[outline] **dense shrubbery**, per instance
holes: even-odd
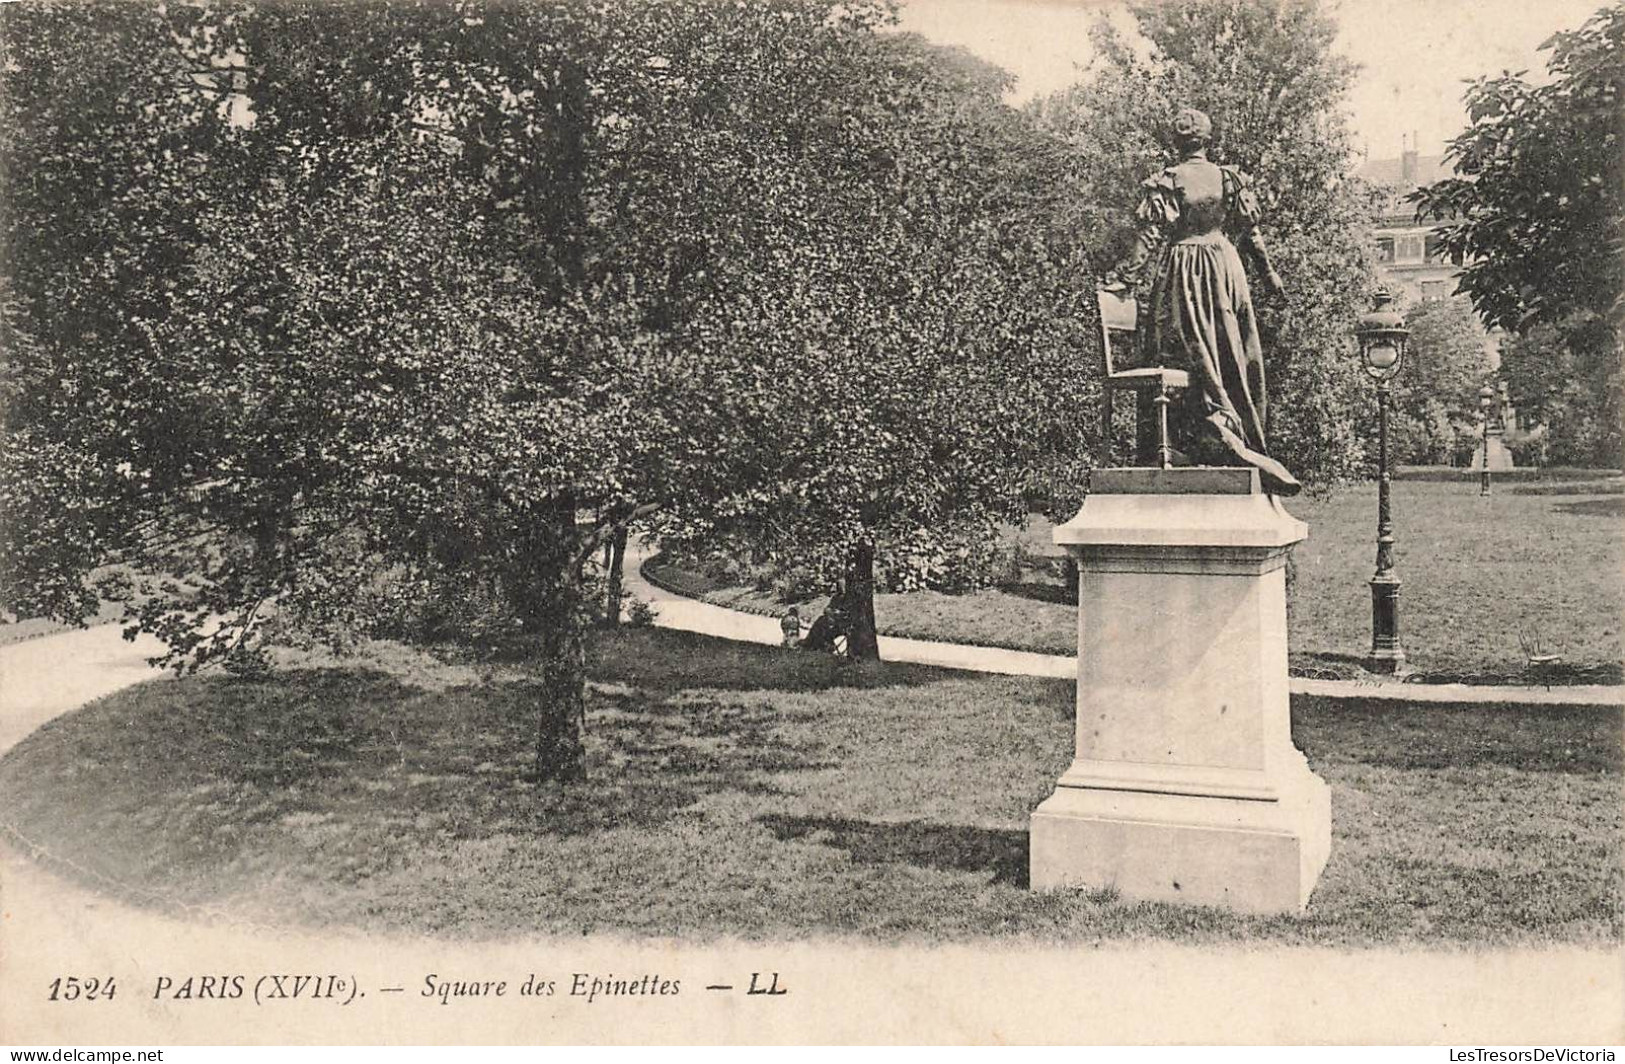
[[[1569,333],[1557,325],[1535,325],[1503,345],[1502,374],[1526,430],[1508,435],[1507,442],[1519,464],[1625,468],[1621,398],[1625,393],[1625,362],[1607,357],[1610,341],[1602,324],[1594,322],[1589,330],[1575,324]],[[1589,335],[1589,340],[1576,341],[1576,335]]]
[[[877,590],[891,593],[922,591],[958,593],[1003,585],[1019,578],[1022,560],[1017,547],[992,527],[974,526],[938,531],[919,531],[907,536],[878,543],[875,577]],[[701,574],[712,587],[752,587],[786,603],[804,602],[830,592],[832,585],[830,571],[818,567],[819,549],[811,543],[803,553],[775,554],[759,551],[747,537],[734,537],[720,547],[700,551],[676,552],[665,558],[676,569]],[[839,558],[830,558],[826,563],[838,572]]]
[[[1468,301],[1459,298],[1424,302],[1405,309],[1406,323],[1412,334],[1403,371],[1394,379],[1390,434],[1394,462],[1423,465],[1465,465],[1482,437],[1478,392],[1489,378],[1488,340]]]
[[[931,591],[958,593],[1001,585],[1013,581],[1020,574],[1016,547],[999,536],[997,529],[973,526],[959,529],[919,531],[913,536],[885,544],[876,580],[883,590],[892,592]]]

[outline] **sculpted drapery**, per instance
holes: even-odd
[[[1283,288],[1258,229],[1261,211],[1249,177],[1235,168],[1216,165],[1206,157],[1212,124],[1202,112],[1186,109],[1175,118],[1175,138],[1181,158],[1142,184],[1138,210],[1139,238],[1129,257],[1108,277],[1108,287],[1123,287],[1153,254],[1157,255],[1146,314],[1142,318],[1139,340],[1145,362],[1188,369],[1192,381],[1173,417],[1180,462],[1192,464],[1256,467],[1265,490],[1278,495],[1295,495],[1302,486],[1282,465],[1269,457],[1266,437],[1267,389],[1261,346],[1243,254],[1252,260],[1267,288],[1278,295]]]

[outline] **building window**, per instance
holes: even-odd
[[[1435,301],[1444,300],[1447,296],[1447,282],[1443,280],[1430,280],[1421,282],[1421,298],[1425,301]]]
[[[1419,235],[1412,236],[1401,236],[1396,239],[1395,246],[1395,261],[1401,263],[1422,263],[1424,259],[1425,242],[1423,236]]]
[[[1395,259],[1395,243],[1393,237],[1379,237],[1376,242],[1377,252],[1377,261],[1382,264],[1392,264]]]

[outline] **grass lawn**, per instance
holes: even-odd
[[[1599,682],[1619,682],[1619,665],[1625,657],[1620,621],[1625,610],[1625,500],[1618,481],[1593,483],[1594,493],[1579,494],[1587,485],[1561,482],[1498,484],[1492,497],[1480,498],[1476,482],[1401,480],[1392,487],[1397,571],[1404,582],[1400,602],[1404,644],[1413,665],[1422,671],[1499,674],[1515,673],[1527,662],[1523,642],[1560,654],[1569,665],[1612,667]],[[1290,615],[1292,650],[1332,662],[1370,649],[1370,597],[1367,583],[1374,565],[1376,487],[1362,486],[1325,501],[1290,502],[1288,507],[1311,526],[1311,538],[1296,550],[1297,578]]]
[[[1499,482],[1491,498],[1479,498],[1477,481],[1457,478],[1401,479],[1393,487],[1397,571],[1403,581],[1400,604],[1404,644],[1414,669],[1438,679],[1501,682],[1523,678],[1527,643],[1564,656],[1564,671],[1531,679],[1618,683],[1625,654],[1620,621],[1625,611],[1625,482],[1610,479]],[[1330,500],[1293,499],[1286,506],[1310,526],[1310,538],[1295,551],[1296,579],[1289,619],[1295,673],[1355,676],[1370,644],[1370,586],[1375,554],[1375,486],[1345,489]],[[1061,653],[1076,653],[1076,613],[1060,596],[1056,577],[1032,569],[1021,584],[964,595],[928,593],[876,596],[877,622],[885,634]],[[748,589],[706,586],[700,577],[691,589],[722,603],[782,610],[769,595]],[[1027,550],[1052,552],[1049,523],[1035,517],[1019,538]]]
[[[360,665],[306,664],[261,683],[211,675],[143,684],[48,723],[0,761],[0,792],[13,846],[35,846],[55,870],[141,905],[215,907],[247,920],[473,937],[604,932],[683,937],[943,939],[1259,941],[1334,945],[1615,943],[1621,939],[1621,719],[1618,710],[1294,702],[1297,741],[1333,790],[1334,852],[1307,914],[1255,919],[1212,910],[1124,902],[1099,892],[1028,892],[1026,820],[1071,757],[1072,684],[1038,679],[978,676],[904,665],[844,666],[828,656],[722,642],[686,633],[635,629],[595,640],[588,734],[591,781],[567,790],[530,781],[532,677],[525,666],[442,666],[400,650]]]

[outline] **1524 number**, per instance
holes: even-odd
[[[114,978],[110,976],[104,979],[68,977],[59,977],[50,983],[48,1000],[53,1001],[97,1000],[101,999],[114,1000],[116,992],[116,986]]]

